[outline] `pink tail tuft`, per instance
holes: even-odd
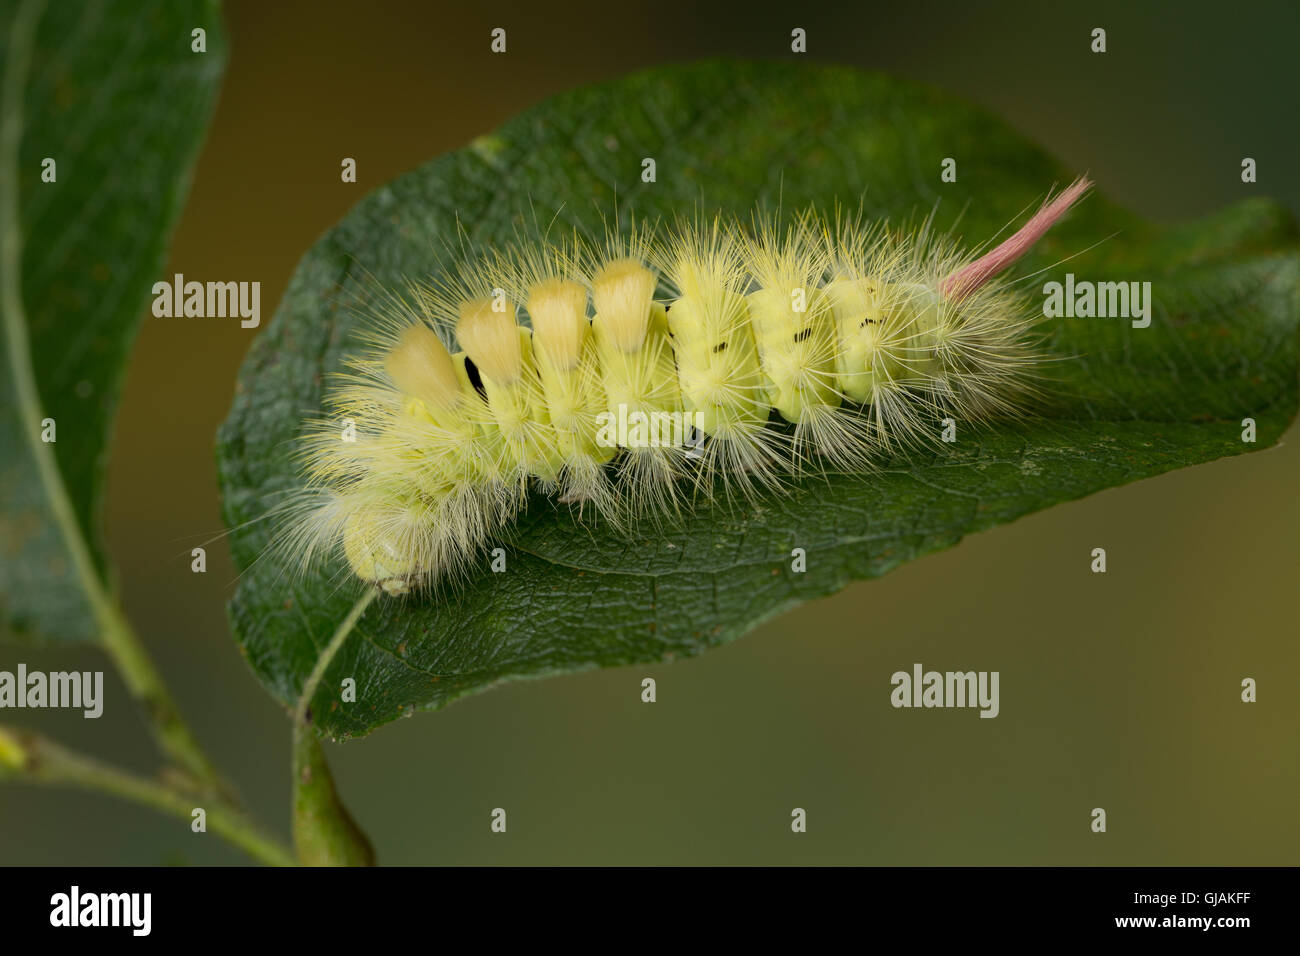
[[[1086,176],[1082,176],[1055,198],[1045,203],[1017,232],[986,254],[947,277],[941,284],[943,294],[953,299],[959,299],[974,292],[990,279],[1011,265],[1031,248],[1042,236],[1093,184]]]

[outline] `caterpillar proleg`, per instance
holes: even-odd
[[[976,258],[948,238],[809,212],[787,225],[757,214],[751,223],[700,218],[660,232],[643,225],[599,242],[579,236],[521,242],[466,260],[451,273],[386,292],[368,327],[365,344],[327,394],[326,416],[309,423],[300,451],[307,487],[279,540],[306,565],[339,548],[355,576],[396,596],[463,572],[524,508],[533,487],[623,527],[638,520],[678,517],[703,497],[739,500],[780,489],[791,477],[830,470],[868,475],[881,457],[937,440],[934,422],[944,416],[974,424],[1025,412],[1037,363],[1033,313],[999,276],[1084,194],[1090,183],[1083,177],[1046,204],[1006,241]]]

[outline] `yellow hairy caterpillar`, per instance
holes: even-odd
[[[326,398],[326,416],[308,423],[300,452],[307,483],[278,542],[306,567],[340,548],[355,576],[393,596],[428,587],[467,568],[522,510],[533,487],[624,527],[641,518],[673,518],[701,497],[743,498],[778,489],[790,477],[829,470],[869,474],[876,459],[926,442],[939,418],[981,423],[1024,411],[1038,354],[1034,345],[1035,314],[997,275],[1022,255],[1091,185],[1082,178],[1041,207],[1015,234],[979,258],[962,252],[950,239],[806,213],[787,227],[760,216],[751,224],[697,220],[662,234],[642,226],[595,241],[579,237],[525,241],[463,261],[452,273],[385,292],[380,308],[369,310],[363,352],[351,357]]]

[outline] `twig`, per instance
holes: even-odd
[[[154,780],[139,776],[70,750],[46,737],[17,728],[0,725],[0,779],[44,785],[67,786],[114,795],[190,821],[197,803],[205,810],[207,823],[213,831],[257,860],[271,865],[292,866],[297,862],[290,850],[221,798],[186,793]]]

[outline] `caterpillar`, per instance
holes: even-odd
[[[904,453],[927,442],[937,417],[979,423],[1025,413],[1041,355],[1032,312],[999,276],[1086,192],[1091,182],[1082,177],[1039,208],[1012,236],[977,258],[949,237],[808,211],[787,224],[756,213],[750,223],[698,216],[663,233],[643,223],[593,239],[579,235],[523,241],[462,258],[455,268],[383,293],[367,313],[360,349],[335,376],[321,416],[306,423],[298,453],[305,484],[277,541],[305,568],[340,551],[355,578],[396,597],[466,572],[478,554],[522,512],[533,488],[626,530],[642,518],[676,520],[703,500],[741,501],[779,489],[792,477],[834,471],[869,475],[883,455]]]

